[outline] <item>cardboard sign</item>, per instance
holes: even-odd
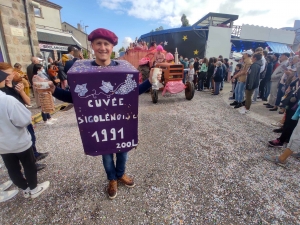
[[[126,61],[120,60],[116,60],[117,66],[100,67],[91,65],[92,60],[77,60],[68,72],[68,81],[72,95],[75,110],[80,133],[85,153],[85,154],[93,156],[116,153],[126,152],[137,146],[138,142],[138,97],[139,93],[138,86],[138,71],[130,64]]]

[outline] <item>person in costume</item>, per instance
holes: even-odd
[[[128,158],[126,151],[121,153],[116,153],[116,163],[114,163],[114,159],[113,154],[102,155],[103,166],[104,166],[109,182],[107,190],[110,199],[114,199],[117,195],[117,186],[119,181],[127,186],[131,188],[135,186],[134,180],[132,178],[125,174],[126,162]],[[91,42],[91,46],[95,53],[96,59],[92,61],[91,66],[100,66],[104,67],[109,66],[118,66],[118,63],[110,58],[113,48],[118,42],[118,37],[112,32],[106,29],[100,28],[95,30],[89,34],[88,39]],[[73,103],[71,92],[56,87],[51,83],[49,83],[54,97],[62,101],[66,102]],[[145,92],[151,87],[151,83],[153,74],[153,69],[150,72],[149,78],[139,85],[139,95]],[[161,78],[161,73],[158,77],[159,81]]]

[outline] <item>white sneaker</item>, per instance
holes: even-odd
[[[28,108],[32,108],[34,106],[30,105],[24,105]]]
[[[31,198],[35,198],[39,196],[41,194],[49,187],[50,183],[51,182],[47,181],[45,182],[44,182],[40,184],[38,184],[36,188],[32,190],[30,190],[30,194]]]
[[[4,191],[8,189],[13,183],[11,180],[9,181],[8,181],[0,185],[0,191]]]
[[[30,196],[30,188],[29,187],[25,190],[23,190],[24,199],[25,198],[29,198]]]
[[[53,125],[53,123],[49,121],[44,122],[45,125]]]
[[[1,191],[0,194],[0,202],[4,202],[12,198],[17,195],[19,191],[17,190],[13,190],[11,191]]]
[[[243,106],[239,109],[239,113],[244,114],[245,114],[246,109],[245,106]]]
[[[278,127],[282,127],[283,125],[283,124],[279,122],[275,122],[270,124],[273,126]]]
[[[57,119],[56,118],[52,118],[47,121],[57,121]]]

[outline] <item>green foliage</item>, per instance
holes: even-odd
[[[155,29],[155,31],[158,31],[163,30],[165,29],[161,26]]]
[[[182,26],[183,27],[185,27],[190,26],[189,22],[185,14],[183,14],[181,18]]]
[[[121,47],[118,52],[124,52],[125,50],[125,48],[123,47]]]
[[[83,51],[83,55],[84,59],[89,59],[89,55],[87,50],[85,48]]]
[[[115,52],[112,52],[111,56],[109,57],[112,59],[116,58],[115,57]]]

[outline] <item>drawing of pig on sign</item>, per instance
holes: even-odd
[[[122,152],[126,152],[137,146],[138,139],[138,71],[130,64],[126,61],[120,60],[116,60],[117,66],[100,67],[91,65],[92,60],[77,60],[68,73],[68,81],[72,95],[77,120],[85,154],[93,156]]]

